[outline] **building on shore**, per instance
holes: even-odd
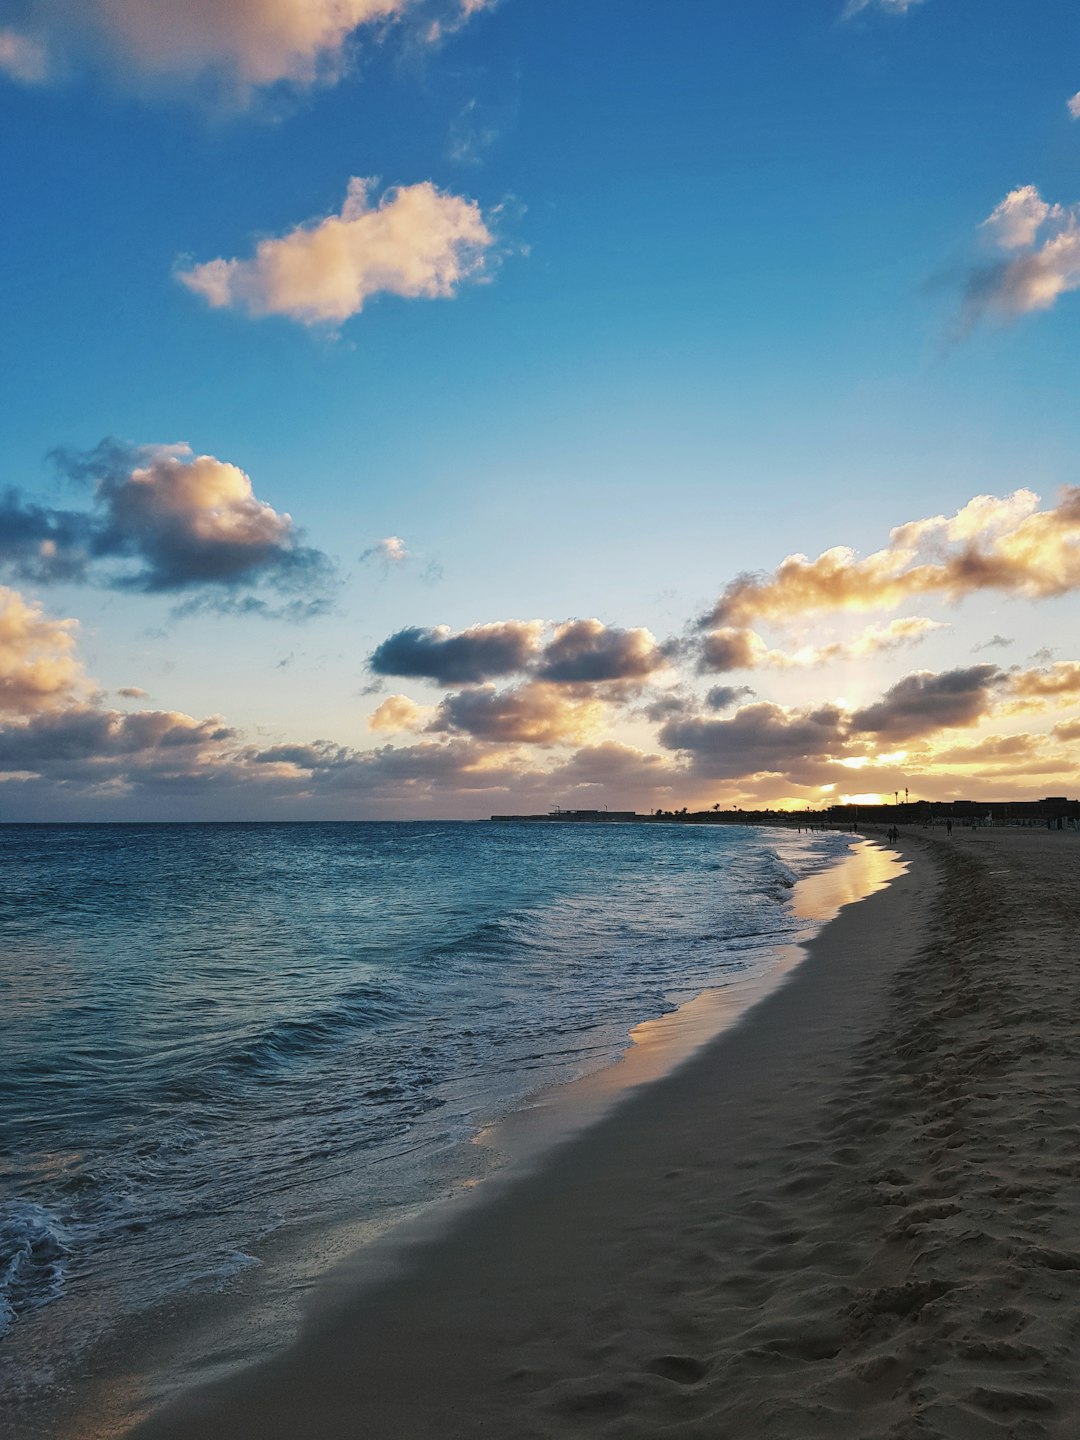
[[[980,799],[961,799],[950,801],[905,800],[893,803],[832,805],[815,811],[715,809],[701,811],[661,810],[646,814],[621,810],[556,808],[545,814],[513,814],[491,815],[490,821],[505,823],[653,823],[811,825],[849,829],[866,824],[937,825],[949,821],[970,825],[1034,825],[1063,827],[1080,825],[1080,800],[1054,796],[1028,801]]]

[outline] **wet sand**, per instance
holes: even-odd
[[[192,1396],[137,1428],[139,1440],[431,1437],[784,1437],[917,1437],[1072,1436],[1080,1431],[1080,1089],[1076,1023],[1080,1013],[1080,836],[1009,830],[904,835],[900,844],[912,868],[886,890],[840,912],[785,984],[677,1072],[635,1093],[596,1127],[575,1137],[521,1183],[492,1188],[443,1233],[416,1243],[395,1275],[376,1288],[354,1288],[342,1274],[296,1346],[263,1365]]]

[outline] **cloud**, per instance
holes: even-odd
[[[233,740],[236,733],[214,716],[201,722],[179,712],[161,711],[117,712],[86,704],[33,716],[22,724],[0,728],[0,773],[46,773],[53,779],[99,785],[116,779],[118,775],[155,774],[160,778],[190,772],[204,761],[208,749],[217,753],[222,742]]]
[[[941,729],[973,726],[991,711],[1006,678],[996,665],[983,664],[939,673],[923,671],[907,675],[888,689],[879,701],[851,714],[851,726],[854,731],[875,735],[883,740],[894,742],[927,735]]]
[[[361,563],[371,560],[379,562],[387,569],[392,566],[402,565],[411,557],[404,540],[397,536],[389,536],[377,541],[374,545],[363,551],[359,557]]]
[[[1028,185],[1012,190],[983,223],[982,229],[1005,256],[991,263],[977,267],[967,281],[961,329],[969,329],[990,313],[1009,319],[1029,312],[1051,309],[1061,295],[1080,287],[1080,207],[1045,203],[1036,187]]]
[[[932,757],[934,766],[969,766],[1030,757],[1046,744],[1046,736],[1023,732],[1010,735],[995,735],[987,736],[972,744],[954,746],[935,752]]]
[[[148,698],[148,692],[140,687],[134,686],[122,687],[115,692],[120,698],[137,699],[143,699]]]
[[[176,271],[179,281],[215,308],[239,309],[254,317],[283,315],[307,325],[337,325],[360,312],[369,298],[384,292],[408,298],[451,298],[465,281],[481,278],[493,237],[476,202],[443,192],[428,182],[386,190],[375,206],[368,199],[373,180],[352,178],[341,213],[259,242],[252,260],[217,259]]]
[[[1067,108],[1072,120],[1080,119],[1080,92],[1076,92],[1067,102]]]
[[[807,761],[824,761],[843,751],[846,735],[845,718],[838,706],[826,705],[818,708],[789,711],[766,701],[741,707],[731,719],[700,717],[670,720],[659,732],[660,743],[669,749],[687,753],[697,774],[718,778],[744,777],[764,772],[787,773],[800,770]]]
[[[895,620],[885,627],[871,626],[850,640],[832,642],[819,646],[806,645],[792,652],[769,648],[758,634],[747,628],[725,627],[706,636],[701,645],[698,669],[703,672],[758,668],[813,668],[840,661],[862,660],[883,653],[918,644],[930,634],[948,626],[923,617],[909,617]]]
[[[875,8],[889,14],[905,14],[916,5],[922,3],[922,0],[849,0],[842,15],[846,20],[870,8]]]
[[[398,732],[405,730],[421,730],[430,722],[435,713],[434,707],[421,706],[403,694],[394,694],[389,696],[378,706],[369,719],[368,724],[371,731]]]
[[[45,47],[40,41],[29,35],[23,34],[9,28],[0,29],[0,74],[5,74],[14,80],[29,84],[40,83],[47,77],[48,65]]]
[[[24,714],[51,708],[69,701],[87,686],[82,666],[75,654],[77,623],[70,619],[54,620],[47,617],[40,606],[26,600],[15,590],[0,585],[0,713]]]
[[[556,627],[554,636],[544,648],[535,672],[539,679],[562,684],[592,684],[605,682],[643,680],[669,664],[668,655],[657,643],[651,632],[644,628],[626,630],[607,626],[597,619],[570,620]]]
[[[132,447],[105,440],[88,454],[57,452],[57,462],[69,478],[93,486],[91,511],[60,510],[31,503],[11,488],[0,499],[0,564],[15,576],[39,583],[94,580],[112,587],[146,592],[225,591],[258,585],[323,597],[331,580],[332,566],[321,552],[305,547],[292,520],[255,496],[250,478],[238,467],[209,455],[195,455],[187,444]],[[235,608],[267,610],[266,602],[250,596],[235,600]]]
[[[670,804],[670,792],[687,778],[666,758],[617,741],[606,741],[581,747],[566,761],[548,773],[549,794],[557,794],[563,790],[576,790],[582,808],[593,808],[600,800],[602,795],[588,795],[589,788],[613,799],[612,808],[652,807],[661,801]]]
[[[951,517],[941,516],[910,522],[891,531],[888,547],[861,559],[849,547],[836,547],[811,560],[802,554],[789,555],[771,575],[740,575],[729,584],[715,606],[698,622],[702,628],[744,626],[754,619],[788,622],[815,612],[841,610],[859,611],[892,608],[914,597],[937,593],[952,603],[985,589],[1035,600],[1060,595],[1080,586],[1080,487],[1063,487],[1057,506],[1040,512],[1038,496],[1024,488],[1003,499],[978,495]]]
[[[456,634],[445,626],[431,628],[410,627],[394,633],[378,646],[369,659],[369,666],[376,675],[427,679],[438,685],[478,684],[524,670],[537,652],[543,625],[539,622],[504,621],[472,627]]]
[[[1047,700],[1057,700],[1069,698],[1080,693],[1080,662],[1070,661],[1057,661],[1047,668],[1011,672],[1009,679],[1010,692],[1022,699]]]
[[[1059,205],[1052,206],[1043,200],[1036,187],[1029,185],[1011,191],[982,224],[993,240],[1003,249],[1027,248],[1033,244],[1041,227],[1049,221],[1060,221],[1066,214]]]
[[[515,689],[499,691],[490,686],[450,695],[441,703],[430,727],[433,731],[465,732],[479,739],[496,742],[550,745],[581,741],[595,733],[605,718],[605,705],[594,699],[575,699],[551,684],[532,682]]]
[[[190,82],[208,73],[225,79],[239,93],[285,81],[300,85],[335,82],[347,68],[349,45],[356,32],[367,29],[375,38],[390,25],[415,15],[421,40],[434,44],[485,6],[476,0],[266,0],[230,0],[214,3],[200,0],[29,0],[24,32],[0,31],[0,64],[19,79],[32,83],[45,77],[47,51],[64,58],[104,51],[124,73]],[[5,57],[4,38],[15,60]]]
[[[996,633],[988,639],[978,643],[972,647],[972,653],[979,653],[989,649],[1000,648],[1006,648],[1014,643],[1013,638],[1004,636],[1000,634]]]
[[[768,648],[757,634],[747,628],[723,627],[705,636],[701,644],[698,667],[701,672],[716,672],[723,673],[735,670],[757,668]]]
[[[711,688],[705,696],[705,702],[706,708],[712,711],[722,711],[730,708],[742,699],[751,697],[755,693],[750,686],[717,685]]]

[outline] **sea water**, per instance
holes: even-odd
[[[356,824],[0,826],[0,1333],[0,1407],[13,1413],[78,1370],[79,1357],[122,1324],[177,1295],[222,1285],[259,1261],[271,1236],[430,1199],[453,1178],[449,1160],[472,1136],[543,1089],[610,1065],[625,1048],[630,1028],[710,988],[766,968],[780,947],[809,934],[789,903],[793,883],[848,853],[849,836],[724,825],[361,823]]]

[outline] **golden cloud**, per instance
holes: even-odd
[[[371,730],[377,732],[399,732],[405,730],[419,731],[431,720],[435,712],[433,707],[419,705],[407,696],[400,694],[393,694],[382,701],[369,719],[368,724]]]
[[[77,623],[70,619],[54,620],[45,616],[40,606],[27,601],[15,590],[0,585],[0,713],[27,714],[69,702],[73,695],[86,686],[86,680],[81,664],[74,653]]]
[[[253,316],[283,315],[307,325],[338,324],[359,313],[372,295],[389,293],[408,298],[451,298],[461,284],[480,275],[494,239],[476,202],[440,191],[430,181],[389,190],[373,205],[368,196],[374,181],[351,178],[342,210],[314,224],[298,226],[284,236],[261,240],[252,259],[216,259],[177,271],[177,279],[215,308],[240,309]]]
[[[1024,488],[1007,497],[977,496],[951,517],[939,516],[911,522],[892,530],[888,547],[860,559],[849,547],[834,547],[813,560],[800,553],[787,557],[770,576],[742,575],[730,584],[712,610],[701,621],[702,628],[744,626],[755,620],[790,621],[810,613],[841,610],[862,611],[893,608],[912,598],[938,593],[952,603],[978,591],[991,590],[1035,600],[1060,595],[1080,586],[1080,487],[1064,487],[1057,506],[1039,511],[1039,497]]]

